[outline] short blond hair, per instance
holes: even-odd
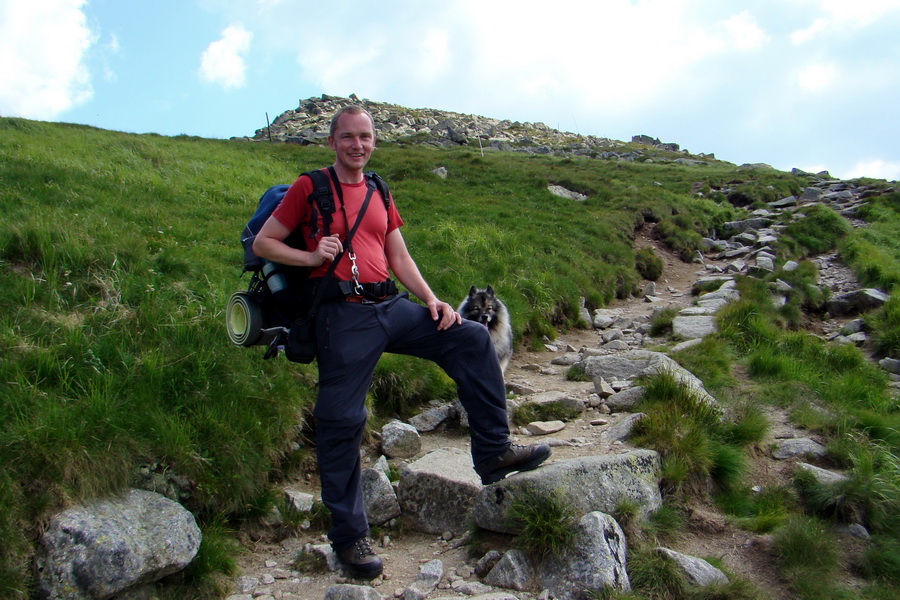
[[[330,129],[329,136],[333,138],[337,130],[338,119],[345,114],[350,114],[355,115],[360,114],[364,114],[368,117],[372,124],[373,132],[375,131],[375,126],[374,119],[370,113],[363,107],[360,105],[353,104],[340,108],[333,116],[330,125]]]

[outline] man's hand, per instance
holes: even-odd
[[[454,324],[461,324],[461,316],[447,303],[436,299],[427,303],[426,305],[430,312],[433,320],[438,322],[438,331],[449,329]]]
[[[343,250],[342,244],[337,234],[332,234],[321,239],[317,247],[313,253],[313,257],[316,264],[311,266],[318,266],[327,261],[333,261]]]

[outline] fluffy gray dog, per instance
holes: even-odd
[[[470,289],[468,295],[460,305],[457,311],[463,318],[478,322],[488,328],[501,369],[505,373],[513,353],[513,334],[508,311],[505,305],[497,297],[491,285],[488,285],[486,289],[479,289],[473,285]]]

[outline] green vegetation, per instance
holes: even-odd
[[[561,493],[554,494],[538,493],[524,493],[511,501],[507,516],[510,522],[519,532],[513,542],[523,550],[539,558],[547,556],[557,556],[563,550],[568,547],[576,535],[576,512],[564,499]]]
[[[641,248],[635,252],[635,267],[639,275],[644,279],[651,281],[657,281],[662,274],[664,267],[663,261],[652,248]]]
[[[217,597],[235,566],[234,528],[258,518],[277,504],[274,486],[283,473],[308,469],[312,458],[294,442],[314,435],[309,419],[315,396],[316,366],[262,360],[262,350],[230,346],[222,322],[227,297],[243,285],[238,234],[265,189],[332,160],[327,148],[125,134],[78,126],[0,118],[0,384],[0,588],[7,597],[29,597],[34,543],[45,520],[69,504],[123,490],[136,482],[140,465],[153,464],[191,483],[190,507],[205,534],[199,557],[162,592],[164,597]],[[711,494],[736,525],[777,535],[782,571],[799,596],[811,597],[830,581],[829,598],[847,592],[833,577],[834,567],[795,552],[795,544],[838,522],[861,521],[872,531],[872,543],[852,564],[872,584],[861,592],[863,598],[892,597],[900,560],[897,451],[900,444],[900,412],[882,374],[853,347],[833,347],[803,331],[803,312],[821,311],[828,294],[815,286],[815,266],[801,259],[801,268],[759,281],[737,278],[742,299],[720,312],[717,334],[676,356],[723,404],[727,418],[664,376],[650,379],[637,439],[663,454],[667,497],[664,509],[642,522],[633,507],[619,506],[619,518],[639,542],[630,569],[636,592],[612,597],[755,597],[740,580],[727,589],[698,592],[681,587],[647,547],[681,527],[680,501]],[[477,150],[382,144],[371,166],[388,180],[404,218],[406,241],[437,295],[455,304],[471,286],[491,284],[509,307],[518,345],[534,345],[579,322],[582,296],[589,311],[639,291],[641,280],[659,278],[657,256],[631,248],[635,228],[647,227],[682,257],[692,257],[704,236],[755,206],[802,191],[806,178],[768,169],[739,169],[721,162],[688,168],[664,162],[633,163],[499,153],[482,157]],[[789,224],[780,257],[798,259],[835,247],[869,285],[896,290],[887,306],[866,319],[882,354],[896,356],[900,342],[898,193],[875,198],[858,213],[870,226],[853,232],[833,210],[814,209]],[[821,489],[799,476],[794,488],[772,487],[753,494],[742,481],[749,454],[767,432],[761,405],[787,407],[795,419],[830,438],[829,459],[850,477],[841,487]],[[413,414],[423,402],[454,398],[454,386],[438,368],[414,359],[386,355],[376,370],[369,402],[373,424]],[[551,498],[548,505],[530,502],[517,515],[528,531],[517,542],[534,553],[557,552],[573,516]],[[550,181],[586,193],[586,202],[568,202],[547,192]],[[786,306],[774,307],[769,297],[776,277],[792,285]],[[654,337],[670,330],[673,312],[654,316]],[[288,524],[307,517],[323,524],[328,515],[289,515]],[[438,179],[430,171],[445,165],[451,177]]]

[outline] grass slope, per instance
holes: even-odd
[[[0,120],[0,340],[0,464],[0,590],[11,597],[27,595],[31,583],[30,558],[41,524],[66,505],[117,491],[148,477],[169,484],[199,519],[205,534],[200,563],[225,572],[227,523],[261,514],[272,505],[272,482],[307,456],[302,442],[314,396],[315,367],[261,359],[262,350],[231,347],[224,332],[223,309],[230,293],[242,287],[239,233],[264,189],[331,161],[326,148],[125,134],[78,126],[4,118]],[[712,228],[743,213],[714,190],[726,184],[738,187],[748,202],[766,202],[800,191],[807,180],[768,169],[740,169],[726,163],[692,166],[492,153],[483,157],[474,149],[381,145],[370,165],[388,180],[408,227],[403,228],[409,247],[438,295],[455,304],[472,285],[492,284],[510,308],[518,340],[526,345],[579,322],[580,297],[593,309],[642,287],[630,241],[635,228],[649,223],[666,242],[688,257]],[[408,412],[424,400],[453,398],[453,386],[439,370],[407,358],[385,357],[376,373],[371,402],[374,422]],[[549,194],[547,184],[558,184],[589,195],[582,203]],[[445,180],[430,173],[441,165],[450,171]],[[878,237],[857,242],[879,245]]]

